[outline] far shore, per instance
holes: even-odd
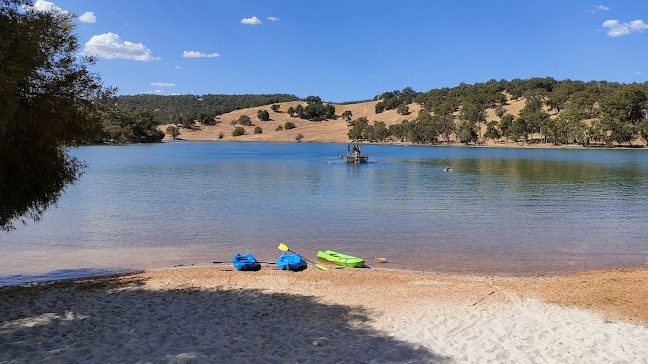
[[[416,118],[421,107],[417,104],[409,104],[409,115],[400,115],[394,110],[388,110],[376,115],[375,106],[379,101],[370,101],[353,104],[335,104],[337,117],[328,120],[316,121],[311,121],[289,116],[285,110],[303,103],[297,101],[278,104],[280,108],[277,112],[270,111],[270,121],[261,121],[256,119],[257,111],[271,108],[266,106],[238,110],[217,116],[217,125],[207,125],[197,122],[193,129],[180,128],[179,140],[189,141],[242,141],[265,142],[298,142],[341,143],[355,143],[349,139],[348,133],[350,126],[340,115],[346,111],[350,111],[355,119],[365,117],[371,126],[376,122],[383,122],[387,127],[394,124],[399,124],[406,120],[412,120]],[[520,148],[590,148],[594,149],[619,148],[645,148],[644,143],[640,140],[633,141],[633,146],[625,145],[618,145],[610,146],[595,144],[586,147],[580,144],[555,145],[551,143],[541,143],[543,137],[539,134],[532,134],[527,141],[516,141],[503,138],[496,140],[481,138],[481,145],[471,144],[467,146],[487,146]],[[466,145],[457,141],[456,136],[451,135],[449,144],[439,139],[439,144],[416,144],[391,140],[371,144],[414,145],[425,145],[466,147]],[[249,126],[243,126],[246,135],[232,136],[232,132],[236,126],[236,120],[243,115],[251,117],[253,125]],[[524,106],[525,100],[510,100],[506,108],[511,114],[517,115]],[[487,120],[497,120],[494,109],[487,109]],[[158,129],[164,132],[172,124],[158,125]],[[283,128],[287,122],[293,123],[296,127],[292,129]],[[487,126],[481,125],[480,135],[484,135]],[[168,132],[163,141],[173,140]],[[261,127],[262,133],[253,132],[256,127]],[[370,144],[364,141],[358,142],[365,144]]]

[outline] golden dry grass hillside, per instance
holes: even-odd
[[[409,115],[400,115],[394,110],[389,110],[379,114],[375,114],[375,106],[379,101],[373,101],[351,104],[334,104],[336,118],[320,121],[311,121],[289,116],[286,111],[291,107],[295,108],[299,104],[306,106],[305,102],[296,101],[280,103],[278,112],[271,111],[270,105],[233,111],[219,116],[217,124],[213,126],[197,123],[194,129],[180,128],[179,139],[188,140],[256,141],[273,142],[294,142],[299,134],[303,135],[302,142],[338,142],[345,143],[349,142],[348,133],[350,128],[345,120],[340,116],[346,111],[351,111],[353,120],[364,117],[372,124],[376,122],[384,122],[387,126],[400,123],[405,120],[414,120],[422,107],[415,103],[409,105]],[[252,120],[253,126],[244,126],[247,134],[239,136],[231,136],[236,126],[231,122],[246,114]],[[511,100],[504,108],[516,117],[526,102],[522,100]],[[267,110],[270,114],[270,121],[260,121],[257,117],[258,110]],[[296,128],[288,130],[277,130],[278,126],[283,126],[289,121],[294,123]],[[494,109],[487,109],[487,120],[500,120],[495,114]],[[257,126],[262,128],[262,133],[255,135],[254,130]],[[169,124],[158,126],[164,133]],[[164,140],[170,140],[172,136],[166,135]]]

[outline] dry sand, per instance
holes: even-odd
[[[284,363],[444,363],[487,362],[510,363],[566,362],[571,363],[648,363],[648,269],[585,272],[564,277],[523,277],[477,276],[371,269],[341,269],[319,270],[312,266],[300,273],[280,271],[273,265],[265,264],[259,272],[237,272],[229,265],[165,269],[124,276],[0,288],[0,362],[22,363],[45,362],[150,363],[221,362]]]

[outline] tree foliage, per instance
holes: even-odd
[[[270,119],[270,115],[268,111],[266,110],[258,110],[257,112],[257,116],[260,121],[269,121]]]
[[[90,73],[87,67],[93,63],[92,59],[78,56],[79,47],[78,40],[73,34],[72,14],[57,12],[37,12],[28,0],[3,0],[0,9],[0,108],[0,215],[0,229],[10,231],[18,220],[25,225],[28,220],[38,221],[48,207],[56,203],[65,187],[74,182],[82,173],[84,163],[69,155],[68,148],[94,139],[101,128],[99,111],[103,102],[114,90],[104,88],[98,76]]]
[[[108,141],[112,142],[129,143],[156,143],[161,141],[164,137],[165,133],[157,129],[157,124],[152,113],[147,110],[143,110],[129,111],[117,108],[105,109],[101,114],[102,126],[102,130],[98,135],[98,140],[104,142]],[[176,127],[176,134],[174,137],[171,129],[173,139],[180,134]],[[185,123],[185,128],[188,128]]]

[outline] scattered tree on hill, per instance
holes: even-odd
[[[242,127],[238,126],[237,128],[236,126],[232,132],[232,136],[235,137],[243,135],[247,134],[246,133],[245,129]]]
[[[253,131],[254,134],[262,134],[263,132],[262,128],[258,126],[256,126]]]
[[[274,104],[271,106],[271,110],[274,112],[278,112],[280,108],[280,105],[276,104]]]
[[[303,119],[304,117],[304,107],[300,104],[296,106],[294,110],[294,115],[295,113],[298,117]]]
[[[307,107],[303,107],[299,104],[295,110],[295,111],[300,118],[310,120],[314,120],[324,118],[324,117],[329,118],[333,117],[335,113],[335,108],[333,105],[329,104],[324,105],[321,100],[319,96],[310,96],[306,98]]]
[[[258,119],[261,121],[266,121],[270,120],[270,116],[268,111],[266,110],[258,110],[257,115]]]
[[[350,123],[352,119],[352,112],[348,110],[347,110],[342,113],[342,115],[343,119],[348,123]]]
[[[180,134],[180,132],[178,128],[174,125],[169,125],[166,129],[167,134],[168,134],[173,138],[171,139],[176,139]]]
[[[69,154],[68,147],[94,140],[101,129],[99,113],[104,101],[114,90],[104,88],[98,76],[90,72],[87,67],[94,62],[89,58],[79,58],[79,41],[73,34],[74,26],[71,14],[54,11],[37,12],[29,0],[3,0],[0,9],[0,127],[0,213],[0,230],[9,231],[14,229],[16,220],[24,224],[29,220],[38,221],[47,208],[56,203],[64,189],[80,177],[86,164]]]
[[[398,107],[397,112],[397,114],[402,115],[409,115],[409,106],[406,104],[402,104]]]
[[[289,122],[291,121],[284,123],[284,127],[287,131],[288,130],[296,128],[296,126],[294,122]]]
[[[247,126],[251,126],[253,125],[249,116],[245,115],[241,115],[236,121],[239,125]]]
[[[292,106],[288,108],[287,112],[290,117],[293,117],[296,111],[295,110]]]

